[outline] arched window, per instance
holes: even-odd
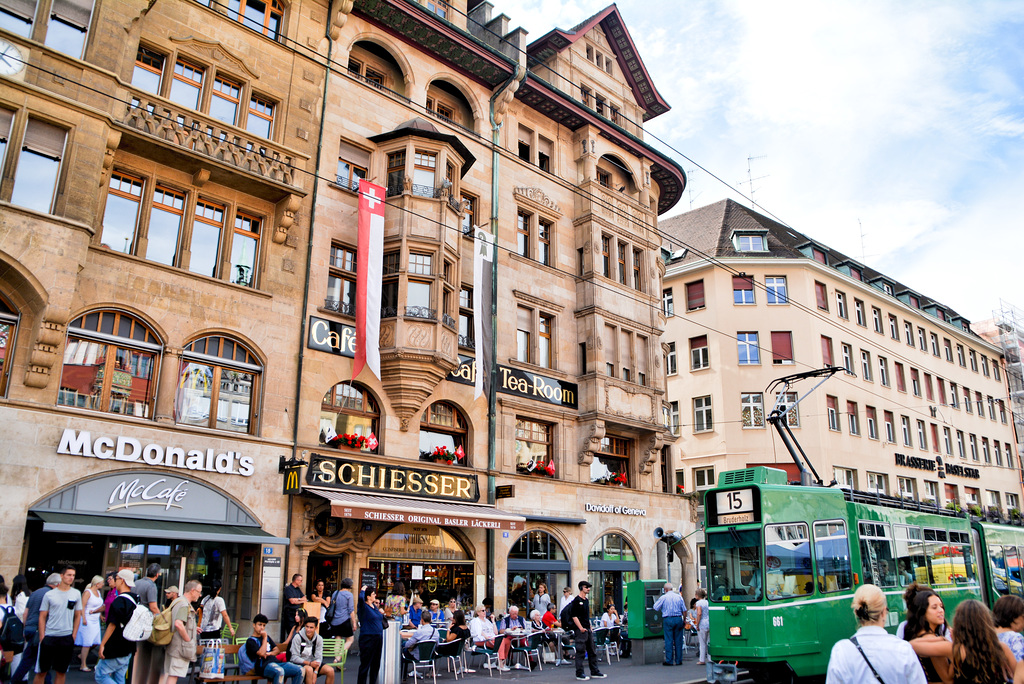
[[[157,365],[162,346],[154,332],[138,318],[120,311],[105,310],[84,314],[69,324],[57,403],[62,405],[146,418],[151,417]]]
[[[601,615],[609,604],[614,604],[621,613],[623,606],[623,589],[629,582],[637,579],[640,568],[635,551],[626,539],[615,533],[607,533],[596,541],[591,550],[588,559],[589,582],[594,586],[590,597],[592,614]]]
[[[553,606],[553,611],[557,616],[559,600],[565,587],[570,586],[570,564],[564,549],[554,536],[541,530],[533,530],[522,535],[513,545],[508,555],[507,568],[507,593],[509,605],[519,605],[521,614],[527,617],[532,606],[527,604],[536,593],[539,586],[543,584]]]
[[[175,422],[182,424],[247,433],[254,432],[257,384],[263,369],[255,355],[238,341],[222,336],[209,336],[193,341],[184,348],[179,374],[175,407]]]
[[[349,382],[343,382],[337,384],[326,393],[322,399],[320,419],[320,441],[332,446],[358,448],[365,452],[376,453],[379,436],[379,421],[380,413],[377,403],[371,394],[360,387]]]
[[[16,341],[19,317],[17,311],[4,298],[0,296],[0,397],[5,396],[9,382],[11,364],[13,360],[14,348]]]
[[[420,426],[419,453],[421,460],[457,463],[464,466],[468,463],[468,455],[466,449],[467,421],[459,409],[450,402],[434,402],[423,413]]]
[[[228,0],[228,16],[248,27],[260,32],[275,40],[279,37],[283,15],[283,6],[276,0],[266,2],[262,0]]]

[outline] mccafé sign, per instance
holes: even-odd
[[[307,483],[311,486],[378,494],[409,495],[466,502],[476,502],[480,499],[477,477],[461,474],[364,462],[320,455],[313,453],[307,472]]]

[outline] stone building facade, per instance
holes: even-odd
[[[160,561],[168,585],[197,575],[222,581],[233,619],[278,613],[280,586],[295,572],[332,584],[349,575],[472,604],[491,594],[498,606],[524,601],[541,580],[554,587],[591,576],[610,599],[621,602],[623,580],[665,575],[665,555],[652,530],[693,526],[670,485],[671,436],[665,430],[658,216],[677,203],[686,180],[679,166],[644,143],[642,121],[667,111],[614,5],[570,30],[553,30],[532,43],[485,2],[420,3],[403,0],[258,2],[2,1],[0,31],[10,66],[0,81],[3,170],[0,180],[0,414],[4,492],[0,573],[25,572],[36,585],[51,567],[73,561],[83,575]],[[387,188],[380,380],[366,370],[352,379],[353,299],[359,178]],[[473,225],[497,235],[496,379],[493,450],[488,401],[474,397]],[[281,460],[301,459],[301,487],[282,495]]]
[[[668,355],[670,421],[677,435],[682,467],[676,474],[678,487],[690,494],[711,487],[722,472],[757,465],[786,469],[792,482],[800,479],[796,465],[767,420],[781,393],[784,409],[811,389],[818,379],[801,380],[789,388],[773,384],[778,378],[830,366],[843,368],[798,405],[785,419],[825,484],[962,508],[1004,519],[1021,510],[1021,473],[1008,399],[1007,376],[1002,350],[976,334],[967,320],[948,307],[835,250],[730,200],[713,204],[661,222],[669,246],[662,304],[668,316],[664,341]]]

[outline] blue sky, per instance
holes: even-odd
[[[973,321],[989,318],[1001,299],[1024,308],[1024,229],[1024,40],[1024,2],[809,1],[620,0],[617,4],[658,89],[673,108],[647,124],[648,142],[674,157],[687,171],[691,187],[672,214],[730,197],[750,203],[695,165],[699,165],[746,194],[750,155],[755,200],[766,213],[949,306]],[[495,12],[504,12],[534,40],[555,27],[568,29],[608,5],[607,0],[570,0],[557,4],[535,0],[494,0]]]

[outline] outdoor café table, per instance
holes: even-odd
[[[562,638],[565,633],[565,630],[561,628],[553,628],[548,631],[555,637],[555,655],[556,659],[553,665],[556,667],[562,664],[573,664],[563,659],[563,655]]]

